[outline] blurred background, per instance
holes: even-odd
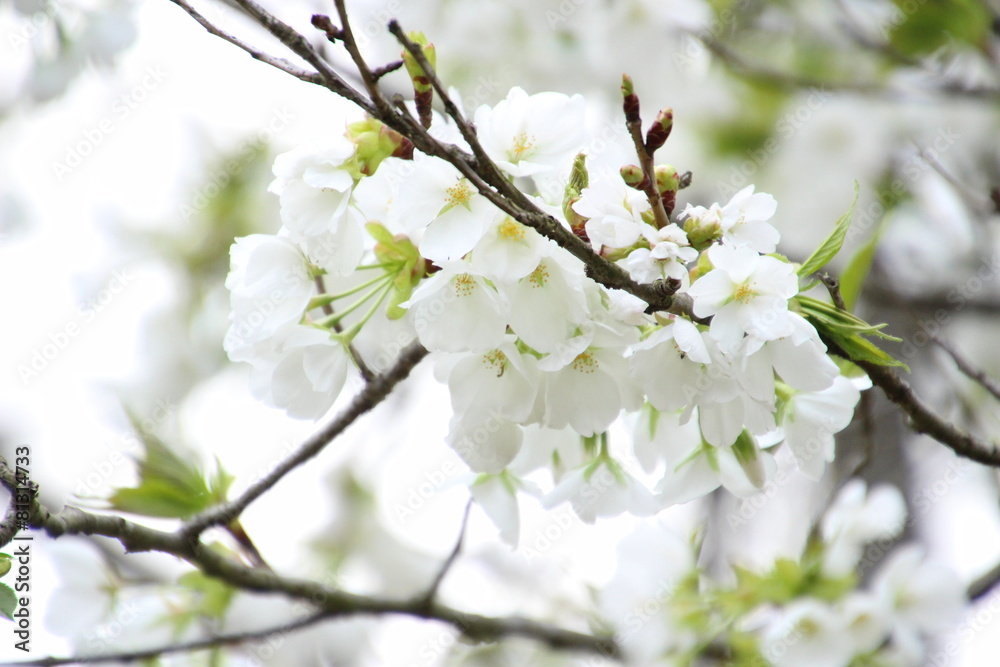
[[[216,458],[235,476],[237,492],[271,467],[314,428],[255,402],[249,394],[246,368],[229,362],[221,346],[230,307],[224,283],[233,238],[279,228],[276,197],[267,193],[273,156],[313,137],[338,135],[359,113],[327,91],[291,78],[209,34],[169,0],[1,0],[0,9],[0,298],[3,362],[0,368],[0,454],[30,447],[30,471],[50,509],[69,503],[98,507],[113,487],[133,484],[142,438],[155,435],[211,469]],[[673,106],[676,127],[660,158],[694,174],[678,205],[723,203],[749,183],[777,198],[781,253],[804,259],[850,205],[855,180],[862,192],[836,273],[852,261],[868,269],[864,286],[852,285],[858,314],[904,339],[887,349],[912,367],[911,381],[934,408],[971,431],[996,440],[1000,427],[996,399],[962,373],[934,337],[942,338],[980,370],[1000,376],[1000,243],[1000,8],[991,0],[616,0],[349,0],[363,50],[376,65],[398,58],[399,48],[383,28],[390,17],[425,33],[437,47],[439,70],[469,108],[503,99],[511,86],[583,94],[604,112],[597,126],[617,123],[620,76],[631,74],[648,120],[660,107]],[[270,564],[355,590],[404,596],[421,590],[459,535],[468,469],[443,441],[450,412],[446,393],[424,365],[388,402],[245,513],[245,526]],[[683,531],[708,518],[716,562],[764,563],[799,549],[810,521],[847,474],[900,486],[910,501],[907,535],[970,581],[1000,562],[997,475],[908,430],[896,410],[873,394],[838,443],[837,467],[821,487],[794,476],[751,512],[723,493],[663,513]],[[240,595],[225,618],[212,618],[213,590],[205,581],[172,586],[186,570],[174,559],[120,553],[111,542],[36,537],[32,578],[33,656],[122,650],[214,630],[261,628],[298,610],[278,599]],[[441,591],[446,600],[471,611],[557,617],[561,610],[586,609],[592,592],[614,571],[614,545],[635,523],[628,517],[585,527],[566,507],[547,512],[529,502],[523,510],[520,546],[515,551],[499,543],[493,526],[474,508],[465,553]],[[234,653],[231,664],[527,664],[532,646],[511,642],[496,654],[460,644],[453,630],[406,619],[359,619],[274,638],[274,646]],[[977,665],[1000,650],[1000,633],[987,598],[950,636],[961,648],[946,664]],[[232,5],[209,0],[195,5],[210,21],[277,56],[294,58]],[[322,35],[308,24],[311,13],[335,13],[328,2],[289,0],[261,3],[322,46]],[[330,61],[350,73],[345,54],[325,44]],[[217,664],[206,653],[163,664]],[[392,75],[384,85],[405,94],[405,77]],[[25,658],[4,640],[0,659]]]

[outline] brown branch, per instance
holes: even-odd
[[[218,28],[196,10],[185,0],[169,0],[185,11],[210,33],[236,46],[246,52],[255,59],[270,65],[299,79],[314,84],[321,84],[324,80],[318,72],[310,72],[296,67],[286,60],[272,56],[256,48],[234,36]]]
[[[252,0],[232,0],[287,47],[315,68],[324,86],[353,103],[369,114],[375,115],[376,111],[370,102],[356,90],[345,82],[343,78],[327,63],[306,38]],[[179,0],[169,0],[175,3]]]
[[[995,445],[981,440],[943,419],[930,409],[915,393],[907,382],[902,379],[894,369],[864,361],[853,360],[855,364],[867,372],[873,383],[881,389],[888,399],[900,407],[910,418],[910,427],[918,433],[926,434],[950,448],[958,455],[989,466],[1000,467],[1000,449]],[[842,350],[836,350],[834,345],[831,350],[849,358]]]
[[[0,662],[0,665],[27,667],[55,667],[63,665],[102,663],[129,663],[152,659],[171,654],[187,653],[226,646],[233,646],[257,641],[276,635],[288,634],[331,618],[326,612],[320,612],[280,625],[254,631],[216,635],[197,640],[144,649],[96,655],[87,655],[72,657],[58,657],[52,656],[23,661]]]
[[[632,92],[625,97],[626,119],[626,128],[633,142],[643,176],[640,186],[646,196],[651,208],[658,230],[666,227],[669,223],[669,219],[657,186],[653,154],[647,149],[642,130],[642,124],[639,107],[639,99],[636,93]],[[626,77],[627,82],[631,90],[631,80]]]
[[[249,567],[228,557],[197,540],[190,540],[183,530],[169,532],[153,529],[117,516],[98,515],[68,506],[54,515],[32,495],[27,505],[27,527],[44,530],[51,538],[66,535],[105,536],[119,541],[127,552],[155,551],[173,555],[189,562],[206,574],[243,590],[279,594],[309,603],[322,615],[330,618],[357,615],[376,615],[399,614],[448,623],[461,631],[464,636],[476,641],[495,641],[508,636],[526,637],[555,648],[585,651],[613,658],[619,656],[619,648],[611,637],[584,634],[521,617],[491,617],[468,613],[425,600],[401,601],[353,594],[312,581],[281,575],[269,570]],[[0,462],[0,484],[11,490],[30,484],[28,480],[19,480],[5,462]]]
[[[252,485],[237,499],[211,508],[186,521],[180,532],[189,541],[196,541],[199,534],[210,526],[227,524],[240,515],[247,506],[267,491],[292,470],[315,456],[330,442],[350,426],[355,420],[375,407],[392,391],[397,384],[407,377],[412,369],[428,352],[418,343],[414,343],[402,352],[392,368],[372,380],[357,394],[349,406],[334,419],[302,443],[299,448],[263,477]]]
[[[979,577],[970,584],[967,589],[967,596],[970,601],[974,602],[984,597],[995,588],[1000,581],[1000,564],[996,564],[990,571]]]
[[[751,62],[721,41],[705,34],[691,34],[697,39],[726,66],[738,76],[787,89],[816,89],[890,98],[903,98],[907,92],[878,82],[841,81],[836,82],[769,68],[758,63]],[[978,101],[994,102],[1000,98],[1000,89],[994,87],[978,86],[969,86],[957,81],[942,80],[940,84],[927,91],[943,95],[955,95]]]

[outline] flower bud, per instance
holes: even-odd
[[[404,65],[413,83],[414,91],[414,100],[419,118],[423,127],[430,128],[432,117],[433,87],[429,74],[425,72],[409,50],[403,49],[402,56]],[[408,34],[409,39],[420,47],[431,69],[436,67],[436,51],[433,44],[429,44],[423,33],[414,31]]]
[[[675,168],[670,165],[658,165],[654,171],[657,189],[661,197],[665,211],[668,216],[672,213],[676,203],[676,193],[679,188],[680,180]]]
[[[623,73],[621,89],[623,97],[623,108],[627,124],[640,123],[640,105],[638,96],[634,93],[634,86],[631,77]]]
[[[635,165],[625,165],[620,168],[620,175],[628,186],[638,190],[642,190],[648,184],[648,180],[640,167]]]
[[[579,199],[581,193],[589,184],[589,175],[585,165],[586,155],[581,153],[575,157],[572,167],[570,176],[565,189],[562,209],[565,217],[574,233],[586,239],[584,225],[588,219],[575,211],[573,206]]]
[[[673,120],[673,112],[671,108],[667,108],[662,110],[658,113],[654,122],[646,133],[645,146],[648,153],[652,154],[662,146],[669,136],[672,128]]]
[[[406,158],[407,154],[412,157],[412,143],[397,132],[375,119],[368,118],[348,125],[346,136],[357,146],[354,157],[349,161],[351,174],[357,179],[374,174],[382,160],[390,156]]]
[[[706,218],[701,218],[689,217],[685,222],[683,228],[687,235],[691,246],[701,250],[714,240],[720,237],[722,232],[719,221]]]

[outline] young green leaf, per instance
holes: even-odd
[[[192,456],[183,456],[175,452],[156,436],[138,427],[136,419],[130,415],[143,444],[145,455],[138,462],[139,484],[133,488],[118,488],[108,499],[112,507],[121,511],[147,516],[170,518],[187,518],[224,499],[232,479],[219,465],[211,481],[207,480],[201,469],[191,462]]]
[[[841,249],[848,230],[859,195],[859,184],[855,180],[855,191],[854,198],[850,207],[846,213],[838,219],[832,232],[809,258],[802,264],[797,273],[801,277],[808,276],[824,267]]]
[[[848,309],[853,309],[856,304],[861,292],[863,284],[867,277],[872,265],[877,248],[886,225],[882,224],[873,236],[861,246],[851,259],[840,278],[840,292],[845,304]]]
[[[18,597],[11,587],[5,584],[0,583],[0,614],[13,621],[13,614],[17,607],[18,603]]]
[[[887,340],[898,342],[902,340],[879,331],[886,325],[870,325],[854,315],[827,303],[800,294],[794,300],[796,307],[801,315],[811,322],[823,338],[838,346],[854,361],[863,361],[886,366],[897,366],[907,368],[905,364],[897,360],[861,336],[873,336]]]

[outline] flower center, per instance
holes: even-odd
[[[524,227],[516,221],[508,217],[504,222],[499,225],[498,230],[499,237],[506,240],[515,241],[520,241],[524,239],[525,233]]]
[[[461,179],[453,185],[446,189],[445,210],[449,209],[456,206],[464,206],[468,208],[470,199],[474,193],[470,185],[465,179]]]
[[[534,138],[526,133],[523,132],[514,137],[514,140],[512,153],[513,161],[519,161],[535,149],[535,145]]]
[[[738,286],[733,296],[734,300],[739,302],[745,304],[752,300],[757,294],[753,288],[749,283],[745,283]]]
[[[580,373],[589,374],[594,373],[599,367],[599,362],[592,356],[590,352],[585,351],[576,357],[572,363],[573,369]]]
[[[483,355],[483,364],[489,372],[495,373],[497,378],[502,377],[506,368],[507,358],[505,354],[499,350],[493,350]]]
[[[544,288],[549,280],[550,276],[547,266],[542,262],[528,277],[528,280],[532,288]]]
[[[474,277],[475,276],[466,273],[455,276],[453,280],[454,289],[457,296],[461,297],[470,295],[475,291],[476,285]]]

